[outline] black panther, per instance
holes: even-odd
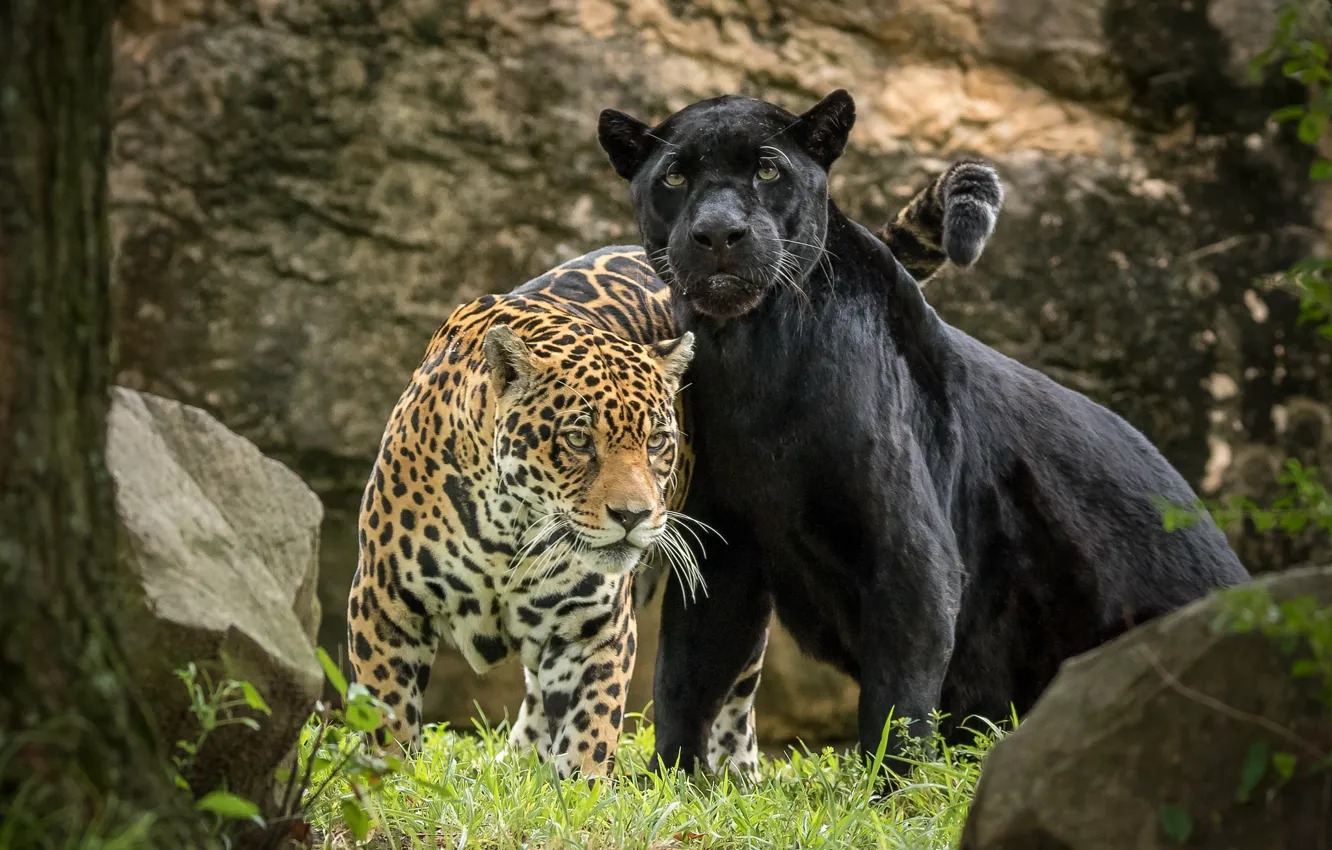
[[[918,738],[931,730],[934,709],[949,715],[948,735],[971,715],[999,719],[1028,710],[1064,660],[1220,587],[1245,581],[1248,574],[1211,519],[1167,533],[1153,497],[1191,503],[1193,490],[1143,435],[1106,408],[993,350],[940,319],[888,245],[842,213],[828,195],[828,171],[844,149],[855,115],[853,98],[840,89],[799,116],[760,100],[730,95],[695,103],[652,127],[614,109],[601,112],[598,138],[616,171],[628,181],[642,240],[657,272],[669,284],[680,329],[695,333],[695,355],[687,380],[697,462],[685,512],[720,532],[702,560],[708,593],[687,604],[679,593],[665,597],[655,681],[656,765],[694,766],[734,676],[755,657],[773,609],[805,652],[838,666],[860,682],[859,733],[862,750],[875,751],[889,716],[913,718],[905,734]],[[942,205],[944,251],[961,259],[978,254],[997,202],[991,182],[962,183]],[[899,756],[908,741],[894,730],[887,753]]]

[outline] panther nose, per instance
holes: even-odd
[[[616,508],[606,507],[607,512],[613,520],[622,526],[627,533],[632,531],[652,514],[650,509],[641,510],[626,508]]]
[[[745,239],[749,232],[749,226],[725,223],[720,225],[695,227],[691,232],[691,236],[695,243],[707,249],[715,251],[732,248]]]

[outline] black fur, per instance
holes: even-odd
[[[656,680],[657,759],[668,764],[701,758],[709,725],[735,676],[752,654],[773,608],[805,651],[833,663],[860,681],[860,744],[875,749],[889,713],[916,718],[910,733],[923,734],[936,707],[960,721],[973,714],[999,719],[1029,709],[1064,659],[1219,587],[1244,581],[1248,574],[1210,520],[1169,534],[1151,499],[1193,500],[1192,490],[1142,435],[1109,410],[994,351],[940,320],[887,247],[841,213],[827,196],[827,168],[842,150],[854,110],[842,92],[799,117],[761,101],[731,96],[698,103],[635,136],[623,120],[601,139],[618,172],[630,174],[638,225],[656,268],[672,287],[678,319],[697,339],[689,380],[697,464],[686,511],[717,529],[728,543],[710,545],[703,565],[709,595],[686,605],[678,593],[665,596]],[[993,222],[961,216],[943,238],[947,254],[960,263],[976,257]],[[742,237],[727,245],[693,239],[699,221]],[[795,268],[791,287],[775,272],[782,261]]]

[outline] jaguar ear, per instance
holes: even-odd
[[[845,89],[837,89],[801,115],[798,120],[787,132],[814,160],[827,170],[842,153],[855,120],[855,105],[851,96]]]
[[[691,332],[687,332],[677,339],[660,341],[651,346],[654,354],[661,363],[668,383],[677,387],[684,375],[694,355],[694,336]]]
[[[529,385],[536,372],[531,353],[525,344],[509,326],[497,323],[487,331],[482,344],[483,352],[490,369],[491,381],[497,397],[514,388],[521,390]]]
[[[598,136],[600,145],[607,154],[614,169],[623,179],[630,180],[652,150],[650,126],[618,110],[604,109],[599,115]]]

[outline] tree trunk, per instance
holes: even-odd
[[[90,831],[107,836],[145,830],[131,845],[190,846],[191,817],[182,817],[183,796],[172,787],[161,749],[125,678],[112,618],[133,603],[124,575],[116,567],[117,534],[113,487],[104,459],[105,428],[113,370],[106,171],[110,126],[111,30],[117,3],[101,0],[0,0],[0,818],[14,846],[73,846],[65,840]]]

